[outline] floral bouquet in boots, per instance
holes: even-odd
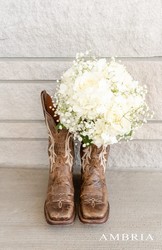
[[[53,100],[54,107],[50,107],[54,110],[54,118],[57,118],[57,127],[58,131],[66,130],[81,142],[82,181],[79,210],[79,217],[82,222],[87,223],[102,223],[107,220],[109,212],[109,207],[107,190],[105,178],[105,171],[110,145],[125,140],[129,140],[133,138],[135,131],[145,123],[148,117],[152,115],[145,100],[147,90],[146,86],[141,86],[138,81],[134,80],[123,65],[112,58],[109,62],[105,59],[98,59],[91,57],[87,54],[79,53],[76,58],[71,67],[64,73],[59,81]]]

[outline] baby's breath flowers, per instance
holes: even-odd
[[[54,98],[54,103],[56,103],[57,107],[55,115],[59,115],[60,119],[58,126],[59,129],[66,127],[78,140],[83,142],[83,146],[87,146],[93,143],[99,147],[103,145],[105,146],[116,143],[122,140],[127,140],[131,139],[135,131],[152,115],[147,104],[146,105],[145,97],[147,90],[146,86],[142,86],[136,81],[132,77],[121,63],[117,62],[112,58],[109,62],[104,59],[97,59],[94,57],[87,57],[87,54],[80,53],[76,55],[76,58],[71,68],[70,68],[64,73],[59,82],[57,88]]]

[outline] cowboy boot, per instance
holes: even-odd
[[[83,223],[98,224],[106,222],[108,218],[109,212],[108,194],[106,185],[105,174],[106,163],[110,147],[111,146],[96,148],[98,147],[93,144],[85,148],[81,147],[81,159],[82,165],[81,174],[82,172],[81,181],[80,203],[79,212],[79,218]]]
[[[72,173],[74,153],[73,143],[73,139],[71,134],[69,133],[67,129],[58,130],[56,127],[57,123],[58,117],[54,118],[54,110],[51,98],[46,92],[47,91],[42,91],[41,96],[42,104],[46,125],[48,130],[49,140],[49,144],[48,151],[50,163],[49,177],[47,195],[44,206],[45,217],[48,223],[56,225],[59,224],[71,224],[74,220],[75,216],[74,207],[74,190]]]

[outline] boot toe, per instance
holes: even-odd
[[[93,220],[91,221],[96,220],[100,220],[104,219],[107,215],[108,211],[108,205],[107,203],[93,206],[89,204],[86,204],[82,203],[80,207],[83,219],[84,217],[84,219]]]
[[[84,218],[91,219],[91,218],[94,219],[92,218],[96,219],[100,219],[104,218],[107,212],[107,208],[106,204],[105,206],[98,206],[100,205],[93,207],[90,205],[82,205],[81,208],[82,213]]]
[[[59,207],[57,203],[53,204],[51,204],[45,205],[46,215],[47,213],[47,219],[49,219],[51,223],[52,221],[57,223],[71,220],[74,215],[74,206],[71,204],[65,204],[61,206],[63,207]]]

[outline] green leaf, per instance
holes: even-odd
[[[86,135],[87,136],[80,135],[82,138],[82,142],[85,144],[89,143],[87,144],[91,145],[93,140],[92,139],[88,139],[90,138]]]
[[[62,128],[66,128],[63,124],[59,122],[56,126],[56,129],[59,130],[61,129],[58,127],[62,126]]]

